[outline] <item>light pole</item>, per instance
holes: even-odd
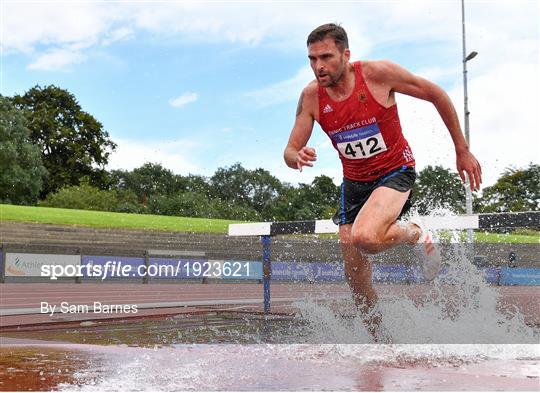
[[[463,58],[462,57],[463,68],[464,101],[464,123],[465,139],[470,148],[469,125],[469,117],[470,113],[468,109],[467,73],[467,62],[475,57],[479,53],[473,51],[467,55],[466,52],[465,18],[465,9],[464,0],[461,0],[462,10],[462,26]],[[470,215],[473,213],[472,202],[472,193],[470,187],[471,178],[468,178],[469,185],[465,184],[466,196],[466,213]],[[472,228],[467,230],[469,244],[473,242],[473,232]]]

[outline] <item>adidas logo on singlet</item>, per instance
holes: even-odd
[[[324,113],[328,113],[333,111],[333,108],[328,104],[324,107],[323,112]]]

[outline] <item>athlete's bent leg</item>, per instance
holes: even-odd
[[[381,339],[380,328],[381,318],[376,309],[377,299],[377,295],[372,284],[372,271],[371,264],[366,255],[364,255],[352,241],[351,230],[353,224],[346,224],[339,227],[340,242],[344,261],[346,279],[352,291],[354,301],[357,307],[360,311],[367,329],[378,343]]]
[[[339,230],[346,277],[352,290],[355,303],[364,317],[364,323],[376,341],[385,340],[381,331],[381,316],[376,307],[378,298],[372,283],[372,267],[365,253],[376,253],[401,243],[415,243],[420,235],[419,228],[413,225],[400,226],[396,222],[411,191],[402,192],[386,187],[379,187],[373,192],[360,211],[353,224],[340,225]]]
[[[411,191],[402,192],[383,186],[374,190],[358,214],[353,224],[351,231],[351,242],[366,253],[373,254],[380,252],[402,243],[413,244],[417,241],[420,234],[420,230],[416,225],[410,224],[400,225],[396,222]]]

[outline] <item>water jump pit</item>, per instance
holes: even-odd
[[[454,312],[452,317],[442,318],[426,302],[427,297],[433,298],[432,307],[438,307],[433,288],[418,286],[408,288],[409,296],[402,297],[403,285],[386,285],[378,288],[388,316],[401,309],[396,320],[386,320],[397,344],[373,344],[347,297],[347,287],[330,284],[276,284],[275,314],[264,315],[261,304],[212,307],[208,306],[155,309],[141,317],[89,319],[84,315],[71,319],[37,321],[33,315],[19,316],[19,325],[11,327],[4,325],[1,332],[2,352],[0,367],[0,390],[53,390],[120,391],[159,390],[164,391],[197,390],[267,391],[292,390],[538,390],[540,357],[538,341],[539,315],[529,306],[540,299],[529,288],[498,290],[499,310],[507,309],[510,301],[523,311],[508,319],[508,313],[493,314],[491,321],[483,315]],[[239,286],[249,293],[251,284],[191,284],[191,291],[211,292],[219,296]],[[63,298],[71,290],[75,300],[82,290],[105,285],[110,292],[130,290],[122,284],[62,284]],[[478,319],[485,320],[486,325],[470,332],[471,323],[478,324]],[[447,298],[454,291],[440,287]],[[291,299],[296,294],[297,300],[278,301],[286,295]],[[149,284],[154,287],[178,287],[174,285]],[[501,329],[486,328],[495,322]],[[321,297],[320,293],[330,293],[329,299]],[[413,331],[408,324],[419,326]]]
[[[209,344],[205,345],[178,345],[155,348],[143,348],[79,345],[39,345],[19,347],[10,346],[2,357],[2,390],[135,391],[218,391],[298,391],[302,390],[377,391],[436,391],[459,390],[492,391],[498,390],[521,391],[538,391],[538,358],[527,348],[512,346],[495,348],[491,346],[383,345],[253,345]]]
[[[147,283],[113,282],[1,283],[0,321],[0,390],[129,391],[319,391],[323,390],[356,391],[439,391],[458,390],[491,391],[540,391],[540,293],[537,286],[490,284],[485,272],[458,253],[451,258],[444,274],[432,283],[417,281],[377,283],[384,328],[392,338],[392,344],[374,344],[354,306],[346,282],[322,280],[272,281],[271,311],[267,309],[270,282],[153,282]],[[92,308],[95,301],[101,304],[136,304],[139,312],[114,315],[107,313],[96,314]],[[88,305],[87,312],[46,314],[38,310],[41,302],[60,307],[62,301],[75,305]]]

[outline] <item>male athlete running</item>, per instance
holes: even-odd
[[[399,244],[423,243],[424,274],[427,279],[433,279],[440,269],[440,254],[428,231],[418,218],[403,226],[396,223],[399,216],[408,210],[410,194],[416,177],[414,156],[402,132],[395,100],[396,92],[428,101],[434,105],[449,131],[455,147],[457,170],[463,182],[467,174],[471,189],[479,189],[481,181],[481,166],[470,151],[461,131],[455,109],[447,94],[434,83],[414,75],[401,67],[388,61],[360,61],[351,63],[347,35],[343,27],[333,24],[325,24],[315,29],[307,38],[308,57],[316,79],[305,87],[300,96],[294,125],[284,155],[285,162],[290,167],[301,171],[303,166],[312,166],[317,156],[314,148],[306,146],[312,132],[314,121],[318,122],[338,152],[343,166],[343,183],[341,187],[341,205],[333,220],[339,225],[339,233],[346,274],[356,304],[362,312],[366,325],[376,341],[385,340],[380,331],[380,313],[374,308],[378,299],[371,282],[372,268],[365,254],[375,254]]]

